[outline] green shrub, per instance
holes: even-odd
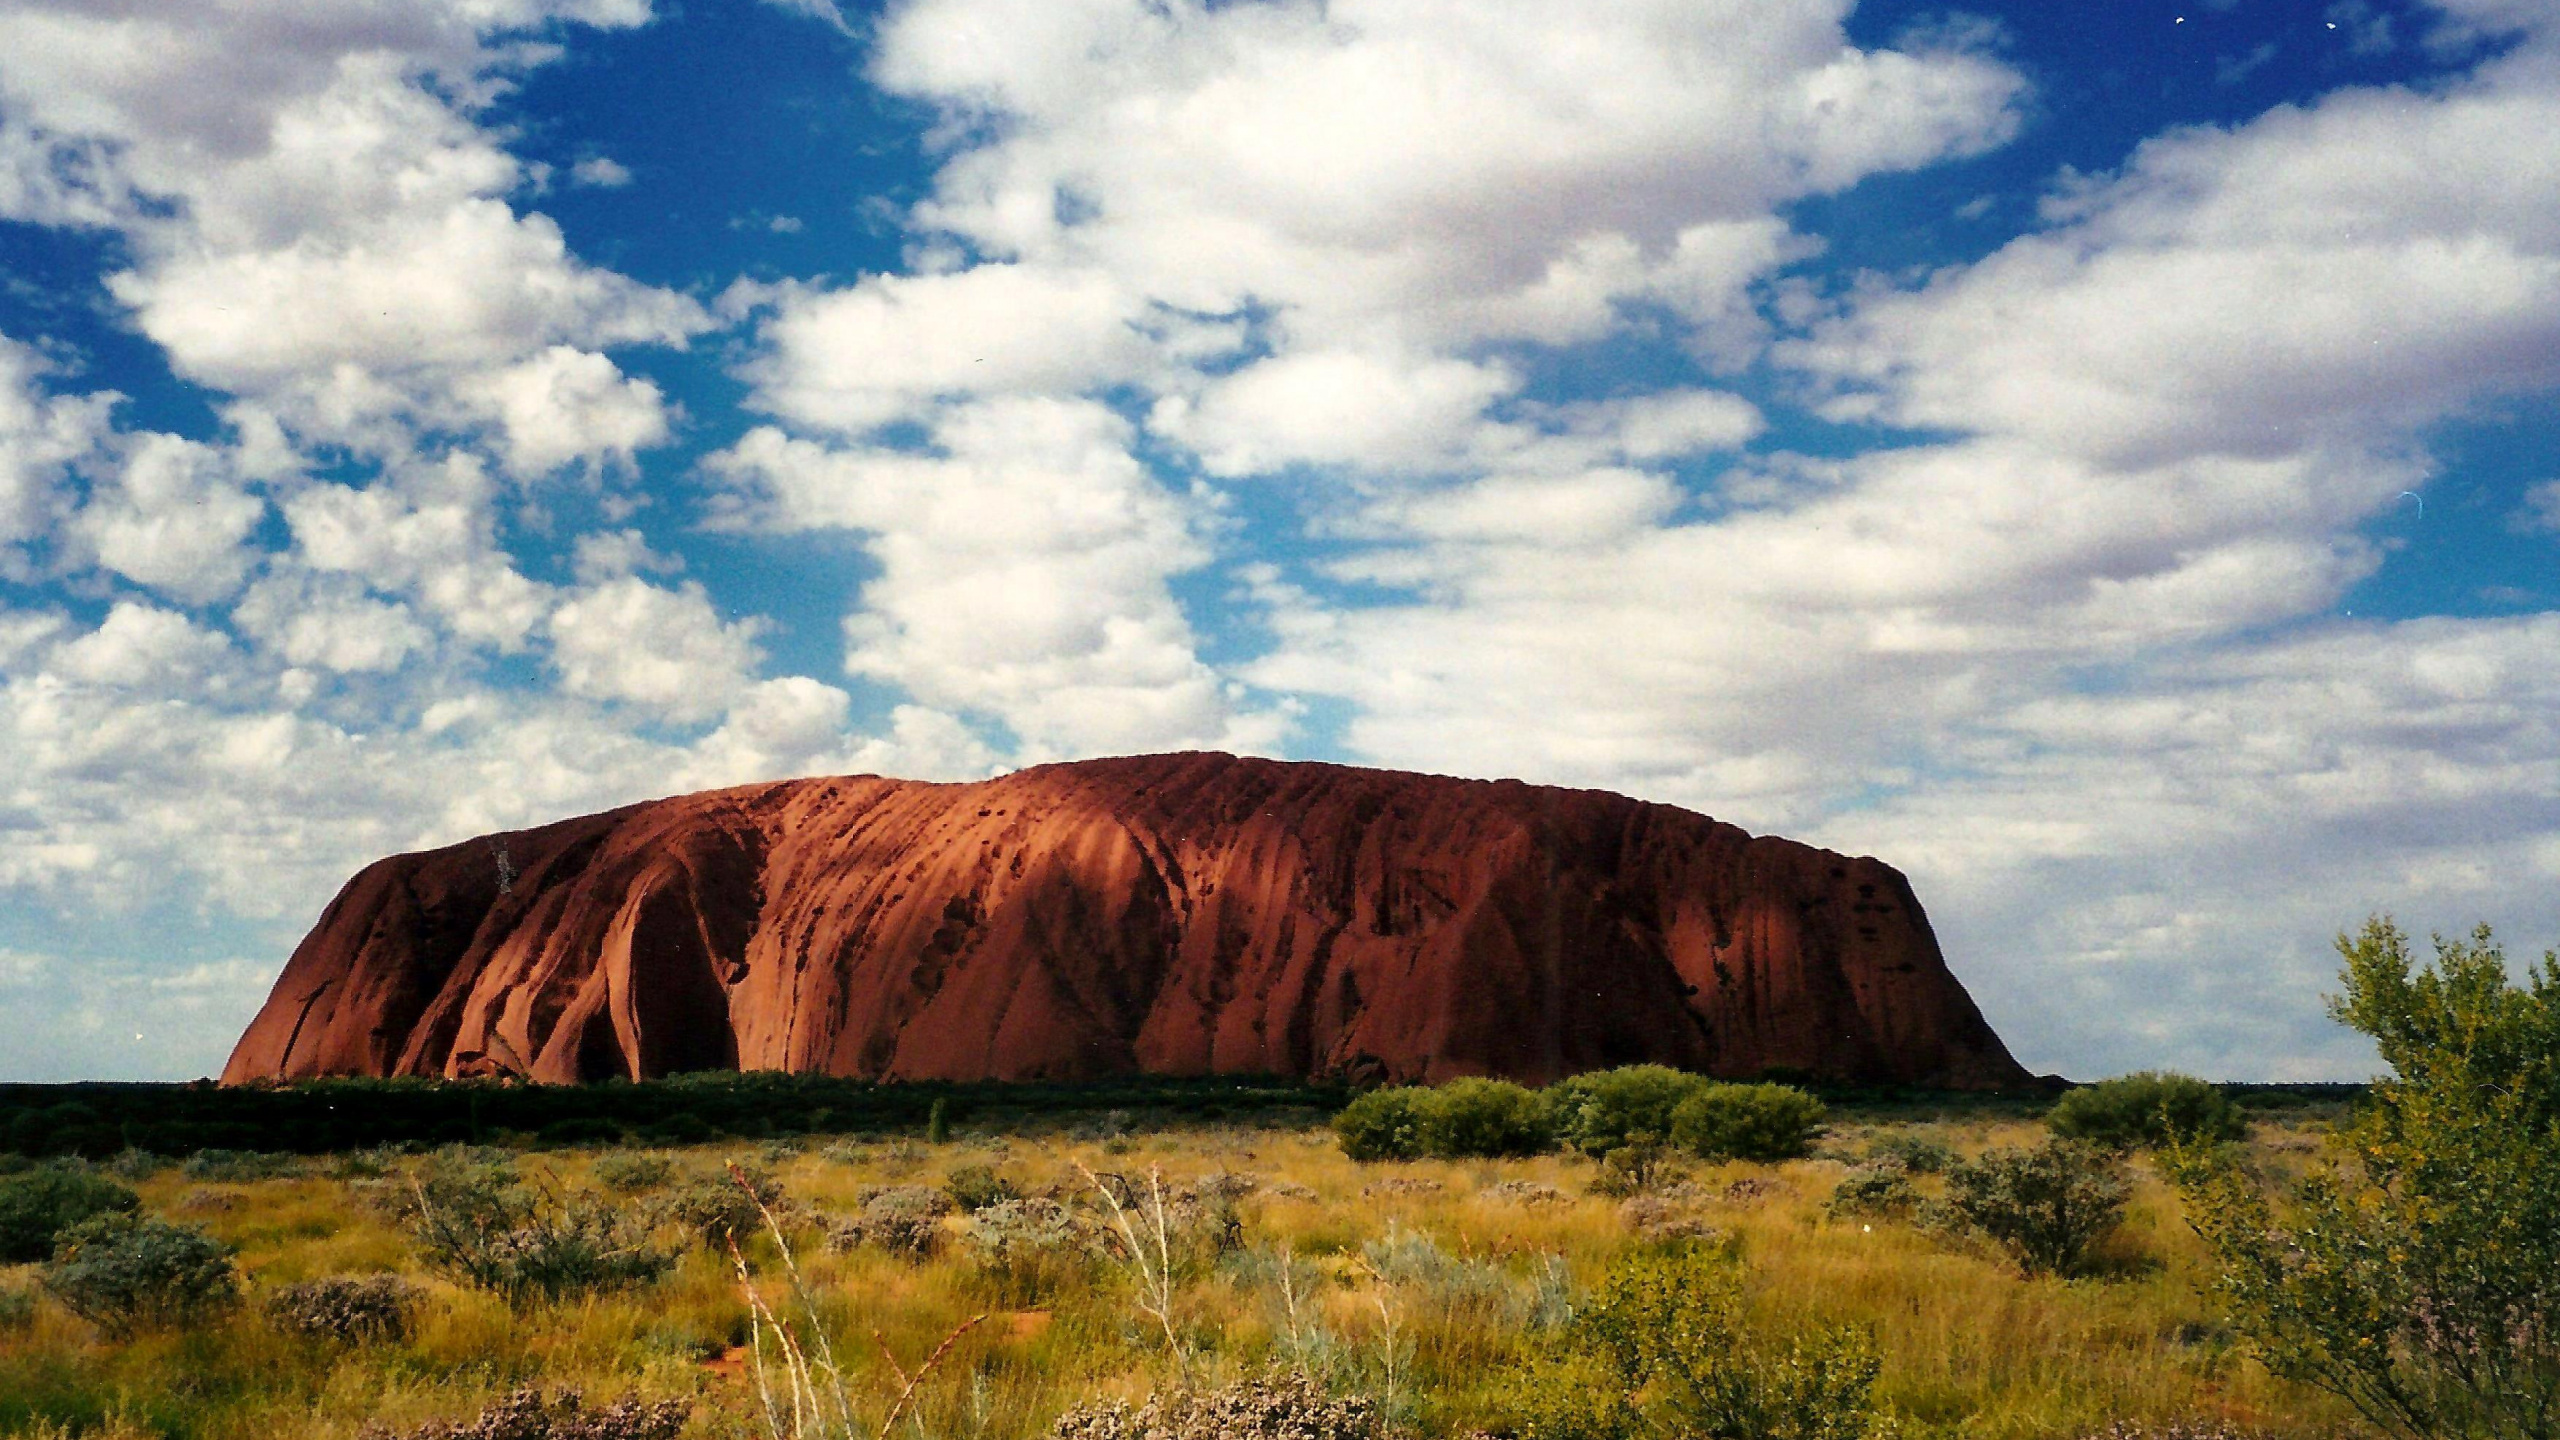
[[[2541,1438],[2553,1435],[2560,1378],[2560,1074],[2560,957],[2549,956],[2513,985],[2503,952],[2485,926],[2466,939],[2436,937],[2434,965],[2415,971],[2406,935],[2379,917],[2337,942],[2346,969],[2332,1017],[2373,1039],[2392,1075],[2373,1084],[2367,1103],[2299,1183],[2276,1186],[2210,1146],[2185,1147],[2170,1156],[2192,1222],[2217,1263],[2216,1289],[2232,1325],[2274,1373],[2340,1395],[2383,1434]]]
[[[512,1307],[652,1282],[673,1265],[675,1256],[649,1245],[643,1232],[625,1213],[591,1198],[534,1194],[517,1182],[509,1168],[496,1165],[433,1166],[414,1180],[405,1212],[422,1263],[459,1281],[498,1294]]]
[[[952,1202],[944,1191],[926,1186],[901,1186],[884,1189],[867,1197],[857,1218],[835,1230],[830,1240],[838,1249],[869,1246],[912,1261],[926,1260],[939,1251],[946,1234],[940,1220],[951,1212]]]
[[[147,1180],[171,1163],[167,1158],[139,1148],[129,1146],[104,1162],[100,1168],[118,1180],[136,1182]]]
[[[1671,1114],[1671,1138],[1675,1144],[1704,1158],[1773,1162],[1806,1156],[1827,1118],[1821,1101],[1800,1090],[1779,1084],[1709,1084],[1697,1088],[1677,1105]]]
[[[719,1173],[697,1177],[658,1198],[648,1211],[655,1222],[681,1228],[696,1242],[716,1251],[724,1251],[732,1243],[742,1243],[765,1228],[764,1213],[781,1205],[784,1195],[779,1181],[758,1171],[735,1168]]]
[[[2034,1150],[1998,1150],[1949,1169],[1947,1203],[1957,1220],[2006,1248],[2029,1274],[2074,1274],[2084,1266],[2090,1247],[2119,1223],[2130,1191],[2119,1162],[2106,1152],[2074,1141],[2054,1140]]]
[[[228,1249],[197,1229],[122,1212],[106,1212],[65,1229],[41,1283],[62,1304],[112,1336],[126,1336],[138,1330],[186,1325],[214,1316],[238,1300],[237,1273]]]
[[[36,1310],[36,1296],[30,1289],[15,1286],[0,1289],[0,1331],[23,1329],[32,1323]]]
[[[1870,1164],[1894,1164],[1913,1175],[1932,1175],[1942,1173],[1959,1161],[1956,1152],[1944,1143],[1926,1135],[1903,1131],[1897,1131],[1877,1138],[1867,1148],[1865,1158]]]
[[[137,1211],[140,1203],[137,1193],[126,1186],[73,1165],[46,1164],[0,1178],[0,1263],[22,1263],[44,1260],[53,1253],[58,1236],[69,1227],[99,1214]]]
[[[1638,1409],[1622,1377],[1595,1356],[1577,1351],[1549,1356],[1506,1378],[1492,1395],[1492,1408],[1501,1419],[1503,1429],[1519,1440],[1627,1440],[1647,1433],[1647,1419]]]
[[[280,1286],[268,1295],[264,1307],[269,1322],[279,1330],[302,1339],[353,1343],[403,1339],[409,1334],[420,1299],[419,1288],[396,1275],[383,1274],[360,1278],[337,1276]]]
[[[1554,1131],[1547,1105],[1541,1096],[1515,1083],[1467,1076],[1426,1091],[1417,1105],[1418,1144],[1424,1154],[1444,1158],[1526,1156],[1544,1152],[1554,1144]]]
[[[674,1166],[667,1156],[653,1153],[618,1152],[599,1157],[591,1172],[597,1184],[616,1193],[630,1195],[640,1194],[662,1188],[673,1178]]]
[[[1559,1138],[1590,1155],[1599,1156],[1631,1143],[1670,1141],[1673,1111],[1709,1081],[1703,1077],[1658,1065],[1644,1064],[1574,1076],[1550,1086],[1545,1093]]]
[[[969,1165],[957,1168],[946,1178],[944,1189],[961,1212],[974,1213],[987,1207],[1019,1198],[1015,1188],[987,1165]]]
[[[1346,1156],[1357,1162],[1415,1159],[1422,1154],[1422,1117],[1424,1101],[1429,1092],[1421,1087],[1397,1087],[1372,1091],[1355,1098],[1334,1117],[1333,1126]]]
[[[1852,1219],[1878,1218],[1895,1220],[1908,1219],[1919,1209],[1921,1196],[1900,1164],[1865,1164],[1849,1170],[1835,1187],[1824,1208],[1833,1218]]]
[[[996,1303],[1015,1308],[1043,1306],[1070,1290],[1090,1271],[1100,1238],[1087,1221],[1062,1205],[1043,1199],[1004,1199],[975,1209],[965,1232],[966,1251],[975,1265],[977,1282]]]
[[[2056,1135],[2117,1149],[2183,1143],[2218,1143],[2243,1139],[2248,1128],[2244,1112],[2216,1087],[2200,1079],[2166,1072],[2139,1072],[2072,1090],[2047,1115],[2047,1123]]]
[[[1702,1244],[1621,1258],[1574,1316],[1562,1352],[1540,1359],[1506,1387],[1508,1427],[1523,1440],[1618,1440],[1634,1434],[1674,1434],[1724,1440],[1861,1440],[1883,1427],[1872,1393],[1880,1363],[1873,1347],[1859,1332],[1845,1328],[1812,1331],[1781,1343],[1745,1331],[1740,1267],[1729,1255]]]

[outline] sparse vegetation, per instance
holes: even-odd
[[[1603,1116],[1581,1134],[1635,1136],[1588,1154],[1579,1140],[1517,1155],[1353,1161],[1319,1116],[1172,1123],[1142,1110],[991,1130],[980,1110],[929,1147],[920,1108],[906,1130],[576,1151],[507,1145],[351,1152],[236,1181],[187,1175],[183,1155],[127,1166],[143,1214],[191,1223],[230,1253],[255,1319],[102,1332],[25,1276],[0,1297],[0,1433],[120,1440],[348,1440],[370,1422],[386,1437],[625,1436],[577,1426],[617,1408],[519,1399],[525,1386],[676,1409],[675,1440],[877,1439],[896,1410],[893,1440],[1038,1440],[1063,1424],[1287,1426],[1362,1440],[1711,1432],[1715,1425],[1811,1426],[1823,1416],[1877,1417],[1911,1440],[2050,1440],[2054,1436],[2328,1438],[2353,1417],[2349,1406],[2243,1361],[2199,1285],[2205,1253],[2144,1158],[2128,1165],[2125,1221],[2071,1285],[2030,1278],[1993,1244],[1932,1228],[1954,1189],[1935,1160],[2028,1148],[2044,1136],[2028,1102],[1944,1099],[1881,1109],[1834,1101],[1819,1157],[1712,1161],[1675,1145],[1669,1115],[1705,1081],[1602,1083]],[[1695,1395],[1662,1373],[1631,1390],[1598,1337],[1618,1275],[1695,1254],[1714,1279],[1706,1309],[1736,1349]],[[2245,1159],[2280,1169],[2334,1112],[2268,1109]],[[531,1283],[544,1254],[649,1256],[603,1285]],[[736,1251],[706,1244],[714,1174],[758,1217]],[[1833,1211],[1846,1159],[1895,1175],[1881,1208]],[[609,1243],[586,1249],[522,1236],[581,1234],[576,1214],[593,1215]],[[730,1158],[749,1163],[775,1223],[726,1174]],[[1519,1093],[1469,1086],[1495,1115],[1517,1113]],[[460,1244],[434,1244],[430,1215],[464,1225]],[[758,1376],[778,1407],[768,1429]]]
[[[590,1194],[562,1195],[528,1187],[505,1165],[463,1163],[431,1167],[412,1181],[413,1203],[402,1204],[417,1254],[428,1269],[500,1296],[513,1307],[631,1286],[654,1280],[674,1263],[673,1254],[651,1242],[627,1212]]]
[[[1822,1327],[1782,1339],[1754,1334],[1746,1324],[1740,1268],[1725,1251],[1693,1243],[1664,1253],[1628,1257],[1615,1265],[1574,1320],[1562,1355],[1536,1362],[1516,1379],[1505,1397],[1513,1431],[1524,1440],[1608,1440],[1640,1434],[1694,1435],[1723,1440],[1857,1440],[1883,1429],[1886,1419],[1873,1394],[1882,1364],[1874,1347],[1852,1326]]]

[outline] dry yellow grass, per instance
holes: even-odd
[[[329,1274],[402,1271],[429,1290],[417,1333],[401,1344],[350,1347],[292,1342],[248,1309],[210,1330],[111,1344],[50,1303],[0,1338],[0,1434],[236,1440],[341,1440],[370,1419],[398,1425],[461,1415],[520,1382],[695,1400],[699,1435],[754,1434],[736,1349],[748,1339],[747,1315],[726,1257],[698,1248],[653,1287],[523,1312],[420,1272],[400,1229],[350,1183],[318,1176],[209,1186],[166,1171],[140,1184],[148,1209],[200,1224],[236,1248],[251,1290]],[[1198,1380],[1258,1371],[1292,1341],[1319,1337],[1341,1383],[1398,1389],[1397,1411],[1424,1435],[1460,1433],[1488,1418],[1491,1391],[1536,1340],[1458,1292],[1381,1280],[1362,1248],[1391,1234],[1427,1236],[1445,1254],[1497,1267],[1524,1296],[1553,1262],[1586,1284],[1633,1244],[1614,1201],[1586,1193],[1596,1168],[1575,1157],[1354,1166],[1324,1130],[1175,1130],[1108,1141],[984,1136],[933,1148],[900,1141],[766,1158],[800,1217],[850,1215],[867,1186],[940,1183],[956,1167],[988,1164],[1024,1191],[1081,1189],[1080,1167],[1184,1183],[1221,1170],[1252,1173],[1264,1186],[1240,1203],[1250,1248],[1295,1255],[1308,1279],[1293,1323],[1274,1285],[1231,1264],[1187,1278],[1175,1314]],[[1689,1176],[1697,1215],[1738,1241],[1750,1271],[1755,1320],[1775,1329],[1842,1321],[1866,1328],[1884,1356],[1880,1392],[1910,1435],[2025,1440],[2088,1434],[2113,1421],[2209,1420],[2286,1435],[2337,1432],[2346,1418],[2321,1398],[2275,1382],[2233,1349],[2200,1291],[2200,1255],[2170,1192],[2146,1171],[2101,1279],[2021,1279],[2005,1261],[1895,1224],[1825,1221],[1821,1208],[1844,1165],[1821,1158],[1775,1166],[1704,1166]],[[900,1433],[910,1440],[1011,1440],[1040,1433],[1065,1404],[1095,1395],[1139,1396],[1173,1374],[1161,1330],[1137,1311],[1125,1280],[1104,1269],[1036,1313],[1001,1311],[962,1339]],[[872,1251],[829,1253],[804,1223],[792,1238],[851,1385],[876,1420],[894,1386],[872,1334],[910,1366],[964,1319],[992,1308],[989,1289],[957,1247],[922,1265]],[[2037,1138],[2031,1125],[1967,1121],[1924,1128],[1963,1153]],[[595,1154],[526,1155],[522,1168],[583,1187]],[[2263,1127],[2252,1142],[2277,1165],[2299,1156],[2296,1132]],[[705,1175],[744,1146],[678,1152],[679,1171]],[[1562,1200],[1532,1204],[1486,1192],[1512,1181],[1554,1186]],[[1880,1130],[1835,1131],[1829,1148],[1849,1151]],[[782,1299],[767,1253],[766,1295]]]

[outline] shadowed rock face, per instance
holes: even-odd
[[[1839,1078],[1985,1088],[2027,1080],[1945,965],[1912,890],[1896,870],[1610,794],[1203,753],[1050,765],[971,785],[818,777],[678,797],[375,862],[350,881],[299,947],[225,1069],[225,1082],[332,1075],[519,1075],[556,1082],[742,1066],[890,1078],[1076,1079],[1123,1073],[1261,1073],[1428,1080],[1483,1072],[1534,1081],[1646,1059],[1738,1077],[1781,1065]]]

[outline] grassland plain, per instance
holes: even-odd
[[[1006,1440],[1041,1435],[1069,1404],[1304,1365],[1337,1389],[1369,1394],[1396,1426],[1421,1437],[1462,1436],[1499,1420],[1499,1395],[1580,1288],[1667,1229],[1712,1229],[1744,1257],[1752,1323],[1775,1334],[1844,1321],[1869,1333],[1883,1360],[1877,1393],[1905,1435],[2035,1440],[2186,1423],[2286,1437],[2341,1433],[2351,1418],[2325,1397],[2274,1380],[2236,1349],[2203,1291],[2203,1255],[2166,1183],[2138,1157],[2129,1216],[2082,1279],[2025,1278],[2001,1255],[1899,1222],[1828,1218],[1824,1205],[1849,1164],[1894,1137],[1932,1139],[1964,1154],[2042,1140],[2044,1127],[2012,1108],[1941,1114],[1910,1108],[1836,1113],[1814,1158],[1777,1164],[1692,1164],[1642,1206],[1590,1192],[1600,1167],[1565,1152],[1517,1160],[1354,1164],[1313,1120],[1174,1124],[1117,1136],[1065,1125],[924,1144],[912,1138],[809,1137],[662,1150],[677,1189],[742,1161],[781,1183],[783,1225],[864,1420],[876,1425],[898,1389],[892,1362],[911,1369],[960,1324],[979,1314],[896,1427],[908,1440]],[[697,1243],[655,1284],[523,1309],[428,1272],[394,1210],[424,1157],[379,1154],[295,1160],[290,1173],[228,1182],[170,1164],[133,1176],[146,1211],[200,1226],[236,1250],[247,1300],[217,1324],[112,1341],[36,1290],[37,1266],[0,1273],[0,1326],[0,1435],[312,1440],[460,1418],[525,1383],[690,1403],[689,1437],[762,1435],[748,1308],[729,1255]],[[1026,1271],[990,1265],[965,1213],[933,1222],[947,1243],[923,1260],[841,1240],[846,1226],[883,1187],[984,1185],[977,1166],[1020,1195],[1055,1198],[1098,1225],[1109,1218],[1087,1174],[1234,1198],[1225,1252],[1178,1266],[1170,1331],[1143,1310],[1138,1278],[1111,1260]],[[422,1286],[423,1302],[407,1338],[358,1344],[299,1339],[261,1318],[260,1298],[293,1281],[390,1272]],[[2315,1107],[2262,1113],[2246,1143],[2261,1166],[2298,1167],[2335,1116]],[[594,1171],[628,1147],[514,1151],[509,1163],[538,1190],[603,1193]],[[790,1315],[772,1238],[751,1236],[745,1252],[764,1294]],[[647,1192],[614,1202],[659,1214]]]

